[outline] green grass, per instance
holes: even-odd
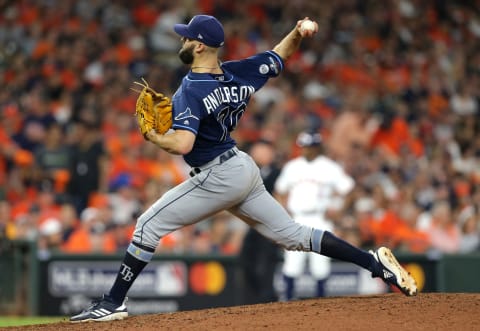
[[[20,316],[22,317],[12,316],[0,316],[0,327],[30,325],[41,324],[57,322],[66,320],[66,317],[37,317],[33,316],[29,317]]]

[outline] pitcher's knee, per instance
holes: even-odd
[[[150,247],[157,247],[160,239],[160,235],[153,229],[152,225],[147,222],[143,222],[139,219],[136,225],[133,236],[133,240],[138,243],[145,246]]]
[[[294,251],[305,251],[305,247],[304,246],[301,242],[288,240],[284,240],[277,243],[283,248],[287,250]]]
[[[297,251],[307,251],[305,252],[311,251],[310,239],[312,231],[312,227],[303,226],[299,226],[295,231],[291,233],[287,236],[282,236],[278,238],[277,243],[284,248],[288,250]]]

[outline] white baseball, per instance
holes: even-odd
[[[315,29],[315,23],[313,21],[309,20],[306,20],[302,22],[300,27],[301,31],[314,31]]]

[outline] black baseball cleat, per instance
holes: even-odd
[[[378,270],[372,277],[380,277],[388,284],[396,286],[401,292],[408,296],[414,296],[418,293],[416,282],[414,278],[402,267],[394,256],[390,249],[385,247],[381,247],[375,251],[370,251],[370,252],[381,266],[381,270]]]
[[[104,296],[100,299],[92,301],[92,305],[83,311],[79,314],[71,317],[69,322],[76,323],[80,322],[97,321],[106,321],[121,320],[128,317],[128,313],[126,305],[127,297],[121,305],[119,305],[113,302],[107,295],[102,295]]]

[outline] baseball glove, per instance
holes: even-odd
[[[133,82],[143,88],[141,91],[133,90],[140,93],[137,99],[136,104],[135,114],[138,126],[143,137],[147,140],[146,134],[153,129],[160,134],[164,134],[171,128],[172,122],[172,106],[170,98],[161,93],[157,92],[149,86],[147,82],[142,77],[143,83],[137,82]]]

